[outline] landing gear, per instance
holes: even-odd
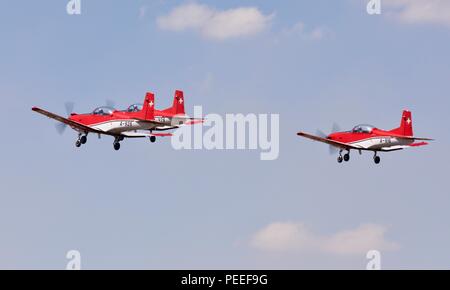
[[[120,137],[116,137],[113,144],[114,149],[117,151],[120,149],[120,143],[118,143],[124,139],[123,136],[118,136]]]
[[[379,164],[381,160],[379,156],[375,156],[374,159],[375,164]]]
[[[350,159],[350,153],[348,149],[347,152],[347,153],[343,155],[342,154],[343,150],[342,149],[339,151],[339,155],[337,159],[338,163],[342,163],[343,161],[348,162]]]
[[[151,143],[155,143],[156,141],[156,136],[150,136],[149,138]]]
[[[375,154],[373,158],[375,163],[375,164],[379,164],[381,160],[382,159],[378,156],[377,155],[376,151]]]
[[[79,133],[78,138],[75,144],[77,146],[75,147],[79,147],[83,144],[86,144],[87,140],[87,134],[85,134]]]
[[[337,159],[338,164],[339,163],[342,163],[343,162],[342,151],[344,150],[340,149],[342,150],[339,150],[339,155]]]
[[[347,153],[343,156],[344,161],[347,162],[350,160],[350,155],[351,154]]]

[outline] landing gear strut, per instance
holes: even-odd
[[[339,153],[339,157],[338,155],[337,161],[338,163],[342,163],[343,162],[342,151],[344,150],[340,150]]]
[[[114,149],[117,151],[120,149],[120,144],[119,142],[123,140],[123,138],[121,135],[120,137],[116,137],[113,144]]]

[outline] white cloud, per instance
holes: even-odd
[[[310,230],[302,223],[284,222],[286,223],[272,223],[256,233],[251,239],[250,244],[253,247],[262,251],[282,253],[321,253],[339,255],[364,255],[368,251],[373,249],[383,251],[394,250],[398,248],[398,244],[386,240],[385,236],[386,228],[380,225],[372,224],[366,224],[354,229],[341,231],[331,235],[320,235],[316,234]]]
[[[193,30],[198,32],[203,36],[209,39],[218,40],[225,40],[233,38],[255,35],[265,30],[270,24],[273,15],[265,15],[258,9],[254,7],[242,7],[220,11],[203,4],[193,3],[189,3],[176,7],[166,15],[157,18],[157,24],[160,29],[172,31],[178,31]]]
[[[144,19],[147,13],[147,7],[145,6],[141,6],[139,9],[139,13],[138,17],[140,20]]]
[[[282,33],[285,36],[298,36],[305,39],[320,40],[330,36],[331,34],[330,30],[328,28],[324,27],[316,27],[311,30],[308,30],[303,22],[297,22],[292,26],[283,30]]]
[[[383,0],[382,5],[383,8],[388,7],[387,14],[394,17],[403,23],[412,24],[435,24],[448,26],[450,27],[450,0]]]

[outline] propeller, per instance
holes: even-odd
[[[75,102],[66,102],[65,105],[65,107],[67,115],[71,115],[73,113],[75,104],[73,103]]]
[[[316,135],[322,138],[326,138],[325,139],[329,136],[326,134],[322,131],[318,129],[316,132]]]
[[[332,129],[330,134],[334,133],[339,132],[341,131],[340,127],[335,121],[332,126]],[[340,149],[332,145],[329,145],[329,154],[331,155],[336,154],[339,150]],[[328,138],[329,134],[326,134],[322,131],[321,130],[317,130],[316,133],[316,135],[322,138]]]
[[[75,104],[74,102],[69,101],[64,104],[67,115],[69,116],[74,112]],[[58,123],[56,124],[55,125],[56,130],[61,136],[65,131],[65,130],[67,127],[67,125],[63,123]],[[115,102],[111,100],[107,99],[105,105],[108,107],[115,108]]]
[[[62,123],[56,123],[55,126],[56,130],[58,133],[58,134],[62,135],[64,132],[67,126],[66,124]]]
[[[332,133],[334,133],[342,131],[340,125],[335,122],[334,121],[332,128]]]
[[[65,102],[65,104],[64,104],[67,115],[69,116],[74,112],[74,108],[75,106],[74,102]],[[57,122],[59,123],[55,124],[56,131],[61,135],[65,132],[65,130],[67,127],[67,125],[63,123]]]

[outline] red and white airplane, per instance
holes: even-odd
[[[75,144],[78,147],[87,142],[87,137],[89,133],[98,134],[99,139],[101,135],[108,135],[114,137],[114,141],[113,145],[115,150],[120,150],[120,142],[127,138],[143,138],[148,137],[152,143],[156,141],[156,137],[173,136],[169,133],[153,133],[153,131],[164,131],[178,128],[185,125],[191,125],[204,122],[200,119],[189,118],[185,113],[183,92],[176,90],[172,107],[162,110],[154,110],[155,104],[154,94],[149,92],[146,95],[143,103],[130,105],[127,110],[121,111],[115,109],[110,106],[97,107],[92,113],[84,114],[69,113],[69,117],[65,118],[34,106],[32,109],[34,111],[61,122],[60,133],[67,125],[78,132],[78,138]]]
[[[297,135],[317,141],[325,143],[330,145],[330,152],[334,150],[339,150],[339,155],[337,159],[339,163],[350,161],[350,150],[357,150],[361,154],[363,150],[374,152],[374,163],[379,164],[381,160],[377,153],[401,150],[407,148],[423,146],[429,144],[424,141],[431,141],[434,139],[413,137],[412,116],[410,111],[404,110],[401,121],[400,127],[388,131],[382,130],[370,125],[356,125],[351,131],[339,132],[334,132],[328,135],[317,133],[324,136],[317,136],[302,132],[297,133]],[[343,157],[342,154],[344,150],[348,152]]]

